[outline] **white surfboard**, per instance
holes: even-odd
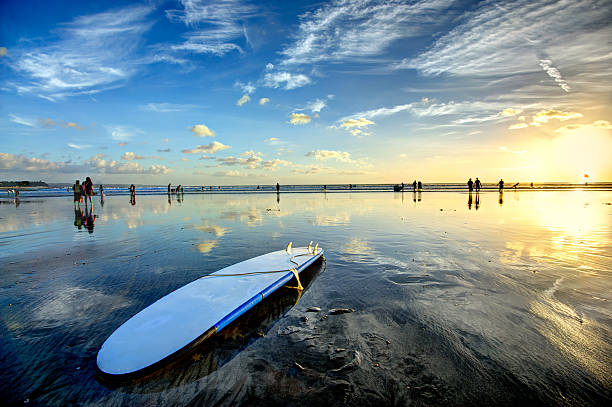
[[[294,275],[292,269],[299,273],[321,257],[324,251],[317,246],[313,248],[311,243],[308,247],[292,248],[290,243],[286,249],[259,256],[230,266],[196,280],[168,294],[135,315],[123,324],[109,336],[100,349],[97,356],[97,364],[99,371],[106,375],[121,377],[138,374],[150,368],[154,368],[181,350],[203,341],[226,326],[256,304],[292,279]],[[284,271],[275,273],[260,273],[279,270]]]

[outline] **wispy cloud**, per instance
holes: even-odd
[[[220,0],[212,2],[201,0],[181,0],[183,10],[167,10],[166,15],[172,21],[179,21],[192,29],[186,34],[184,43],[169,46],[172,51],[181,51],[206,54],[207,53],[221,56],[232,51],[244,52],[240,43],[246,42],[244,25],[247,19],[256,15],[256,8],[239,0]]]
[[[568,92],[572,89],[563,78],[560,72],[556,67],[552,66],[552,61],[549,59],[541,59],[539,64],[541,67],[564,91]]]
[[[142,130],[134,128],[127,126],[119,125],[114,126],[108,126],[107,128],[111,135],[112,139],[118,141],[127,143],[127,141],[134,137],[137,134],[143,134]]]
[[[259,100],[259,104],[263,106],[264,105],[270,101],[270,99],[265,97],[264,97]]]
[[[238,81],[233,85],[241,89],[243,93],[248,94],[250,95],[256,91],[256,87],[250,82],[249,82],[245,84],[239,81]]]
[[[400,39],[413,37],[423,34],[425,30],[431,30],[431,26],[442,21],[444,17],[453,14],[441,12],[452,6],[452,2],[437,0],[407,2],[374,0],[336,0],[300,17],[300,23],[294,43],[281,52],[285,57],[281,64],[309,64],[324,61],[342,61],[379,55],[386,51],[392,43]]]
[[[327,150],[314,150],[305,154],[305,156],[313,156],[316,160],[325,161],[330,159],[334,159],[337,161],[350,163],[354,161],[350,157],[350,153],[341,151]]]
[[[84,149],[92,147],[92,145],[86,145],[71,143],[67,143],[68,147],[75,149],[81,150]]]
[[[212,154],[216,153],[216,152],[231,148],[231,146],[225,145],[217,141],[213,141],[212,143],[205,145],[200,145],[193,149],[187,149],[181,150],[182,153],[189,154],[199,153]]]
[[[288,72],[281,71],[281,72],[268,73],[264,75],[264,86],[272,88],[282,88],[286,90],[296,89],[297,88],[302,87],[311,83],[311,79],[303,74],[292,74]]]
[[[9,114],[8,116],[10,117],[10,121],[24,126],[33,127],[36,125],[36,122],[33,120],[21,117],[14,114]]]
[[[612,60],[612,44],[609,40],[609,23],[610,8],[607,0],[573,0],[551,1],[518,0],[511,2],[484,2],[476,9],[464,15],[457,26],[436,40],[430,48],[415,57],[406,58],[396,67],[416,69],[427,75],[438,75],[444,73],[467,76],[479,76],[504,77],[527,73],[536,74],[543,69],[564,91],[569,91],[569,85],[561,76],[559,68],[552,65],[552,59],[559,65],[584,74],[598,74],[609,67]]]
[[[159,103],[150,103],[138,106],[140,109],[146,111],[150,111],[158,113],[168,113],[179,112],[193,109],[198,107],[196,105],[186,104]]]
[[[47,46],[33,47],[26,45],[16,51],[11,67],[30,79],[27,83],[16,84],[16,89],[21,93],[32,93],[51,100],[81,94],[91,94],[116,86],[137,72],[139,62],[135,52],[142,36],[152,25],[144,19],[151,13],[151,7],[135,6],[75,18],[72,22],[64,24],[55,31],[59,39]]]

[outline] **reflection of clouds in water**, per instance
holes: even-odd
[[[601,339],[599,333],[607,331],[606,327],[591,319],[578,315],[574,309],[557,299],[555,294],[559,289],[564,278],[558,278],[552,287],[547,290],[536,300],[531,302],[530,307],[531,312],[542,319],[542,323],[535,325],[539,332],[551,343],[569,358],[574,360],[590,372],[606,386],[612,385],[612,379],[610,375],[610,358],[606,351],[609,347],[605,340]]]
[[[350,216],[347,212],[343,214],[331,215],[319,215],[315,216],[315,218],[311,220],[311,223],[316,226],[339,226],[347,224],[350,222]]]
[[[259,226],[263,224],[262,210],[255,207],[252,207],[247,210],[243,211],[238,211],[232,210],[223,212],[220,216],[221,219],[236,222],[234,221],[238,220],[242,223],[244,223],[251,227]]]
[[[205,254],[209,253],[213,248],[217,246],[218,242],[217,240],[206,240],[196,246],[197,249],[200,253]]]
[[[87,289],[76,287],[69,287],[54,293],[54,297],[44,302],[35,309],[33,315],[34,319],[44,321],[50,324],[56,320],[58,324],[69,322],[75,323],[78,319],[79,324],[91,324],[97,320],[91,316],[94,315],[99,316],[99,309],[110,309],[109,304],[113,304],[112,309],[127,307],[131,302],[122,296],[108,295],[92,289]]]
[[[231,232],[231,228],[227,227],[224,227],[216,225],[210,225],[206,224],[202,226],[194,226],[194,229],[204,232],[213,234],[217,237],[221,237],[225,235],[227,233]]]
[[[367,242],[358,238],[355,238],[342,247],[342,252],[350,254],[371,254],[373,251]]]

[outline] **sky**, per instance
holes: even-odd
[[[369,1],[365,0],[311,1],[182,0],[178,1],[42,1],[0,2],[0,180],[41,180],[49,182],[72,182],[90,175],[95,183],[175,184],[192,185],[376,183],[422,182],[461,182],[477,177],[484,181],[612,181],[612,5],[609,0],[579,0],[455,1],[447,0]]]

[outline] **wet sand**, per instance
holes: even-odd
[[[135,206],[124,196],[107,197],[103,208],[96,197],[92,215],[97,215],[92,233],[79,223],[70,198],[28,198],[17,207],[6,198],[0,208],[0,310],[0,390],[2,399],[14,405],[110,405],[174,404],[179,405],[515,405],[521,403],[545,405],[608,405],[612,397],[611,293],[612,289],[612,191],[505,192],[501,197],[496,193],[409,193],[309,194],[265,195],[185,195],[183,199],[161,196],[137,196]],[[172,290],[229,264],[284,247],[289,240],[302,246],[312,239],[325,248],[327,261],[310,268],[305,279],[309,286],[300,297],[295,290],[284,289],[214,339],[152,375],[130,384],[106,383],[95,375],[95,354],[108,335],[129,317]],[[331,314],[333,308],[352,308],[354,312]]]

